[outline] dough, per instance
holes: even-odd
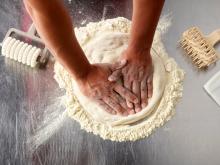
[[[70,116],[79,122],[82,128],[95,134],[99,134],[102,138],[116,141],[135,140],[148,136],[152,131],[155,128],[161,125],[171,117],[174,111],[175,106],[182,93],[182,84],[184,73],[177,65],[174,60],[168,57],[160,40],[161,33],[159,27],[164,28],[164,24],[160,25],[160,23],[155,35],[153,46],[151,52],[154,67],[153,90],[153,95],[148,104],[141,112],[131,115],[125,117],[125,116],[112,115],[106,112],[98,105],[83,95],[80,91],[75,81],[70,76],[66,70],[57,62],[55,65],[55,77],[60,87],[66,89],[65,101],[65,105]],[[124,18],[118,17],[120,18],[111,19],[95,23],[89,23],[86,27],[76,28],[75,30],[77,38],[87,57],[91,63],[111,63],[116,61],[124,50],[127,48],[129,37],[130,21]]]

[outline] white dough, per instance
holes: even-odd
[[[167,55],[160,39],[161,32],[168,23],[167,21],[166,24],[159,24],[155,36],[151,52],[154,67],[153,88],[153,95],[149,102],[148,106],[144,108],[141,112],[132,115],[126,116],[113,115],[106,112],[100,107],[81,93],[76,83],[66,70],[57,61],[55,65],[55,78],[59,84],[60,88],[64,88],[66,92],[64,103],[70,116],[71,117],[79,122],[82,128],[89,132],[100,135],[102,138],[117,141],[137,140],[138,139],[149,136],[156,127],[164,124],[164,122],[170,119],[174,112],[177,101],[181,96],[182,92],[182,84],[184,76],[183,70],[178,67],[174,60]],[[130,25],[130,21],[124,18],[120,17],[103,21],[96,23],[90,23],[85,27],[75,28],[75,32],[78,40],[84,51],[87,57],[91,63],[111,63],[116,61],[127,47],[129,38]]]

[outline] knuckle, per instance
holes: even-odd
[[[116,103],[111,100],[110,101],[110,104],[113,106],[118,106],[115,104]]]
[[[126,67],[122,69],[122,74],[127,74],[127,68]]]
[[[141,85],[141,90],[142,92],[146,90],[146,85]]]
[[[111,105],[112,103],[112,101],[110,100],[106,100],[107,104]]]
[[[122,74],[125,75],[126,73],[124,69],[122,69]]]
[[[132,102],[134,102],[138,99],[135,95],[131,95],[133,96],[130,96],[128,100]]]
[[[112,75],[112,76],[117,77],[119,75],[120,71],[118,70],[117,70],[113,72]]]
[[[121,111],[122,109],[122,107],[118,104],[116,104],[115,107],[119,110]]]

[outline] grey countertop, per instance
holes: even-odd
[[[11,164],[24,165],[28,164],[45,165],[67,165],[71,164],[82,165],[144,165],[148,164],[153,165],[190,165],[201,164],[218,165],[220,161],[220,135],[219,131],[220,121],[220,107],[203,91],[203,86],[211,76],[220,69],[220,62],[205,72],[197,72],[178,47],[178,41],[183,31],[194,25],[199,26],[204,33],[208,33],[220,27],[220,12],[219,8],[220,4],[220,0],[167,0],[163,10],[163,14],[171,13],[172,17],[172,25],[163,38],[164,44],[170,56],[172,56],[186,72],[183,96],[177,107],[175,116],[167,123],[162,127],[156,130],[150,137],[134,142],[112,142],[107,140],[103,140],[99,137],[81,130],[78,123],[67,117],[62,117],[62,113],[64,109],[60,104],[60,97],[64,91],[61,91],[53,78],[53,60],[50,61],[45,69],[31,69],[16,62],[0,57],[0,165],[7,165]],[[110,18],[120,16],[131,18],[131,0],[115,1],[107,0],[103,1],[95,0],[90,1],[84,0],[75,0],[71,1],[64,1],[74,19],[76,25],[81,26],[91,21],[97,21],[103,18]],[[13,27],[25,30],[31,22],[26,15],[21,0],[0,0],[0,40],[2,40],[8,28]],[[34,145],[38,146],[36,150],[31,150]]]

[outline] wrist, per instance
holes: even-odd
[[[143,49],[147,50],[148,49],[150,50],[152,44],[152,40],[150,36],[149,38],[146,34],[140,34],[142,35],[138,34],[138,35],[133,32],[132,34],[131,32],[131,37],[129,41],[129,46],[133,48],[133,49],[137,49],[138,50]]]
[[[152,45],[145,42],[137,41],[130,41],[129,46],[128,44],[128,49],[134,52],[150,52],[151,46]]]
[[[77,44],[72,44],[70,43],[68,47],[67,44],[65,46],[61,46],[60,48],[56,50],[57,57],[62,64],[69,72],[74,79],[78,81],[85,78],[91,69],[91,65],[80,46]]]
[[[83,70],[76,72],[78,73],[73,73],[72,71],[73,75],[73,76],[77,82],[85,82],[86,81],[88,76],[92,70],[93,68],[91,64],[88,64],[87,66],[82,69]]]
[[[126,51],[125,50],[125,55],[126,57],[131,59],[133,58],[137,58],[145,56],[145,57],[149,57],[150,55],[150,51],[151,47],[146,47],[138,45],[134,45],[130,44],[132,45],[128,45],[128,47]]]

